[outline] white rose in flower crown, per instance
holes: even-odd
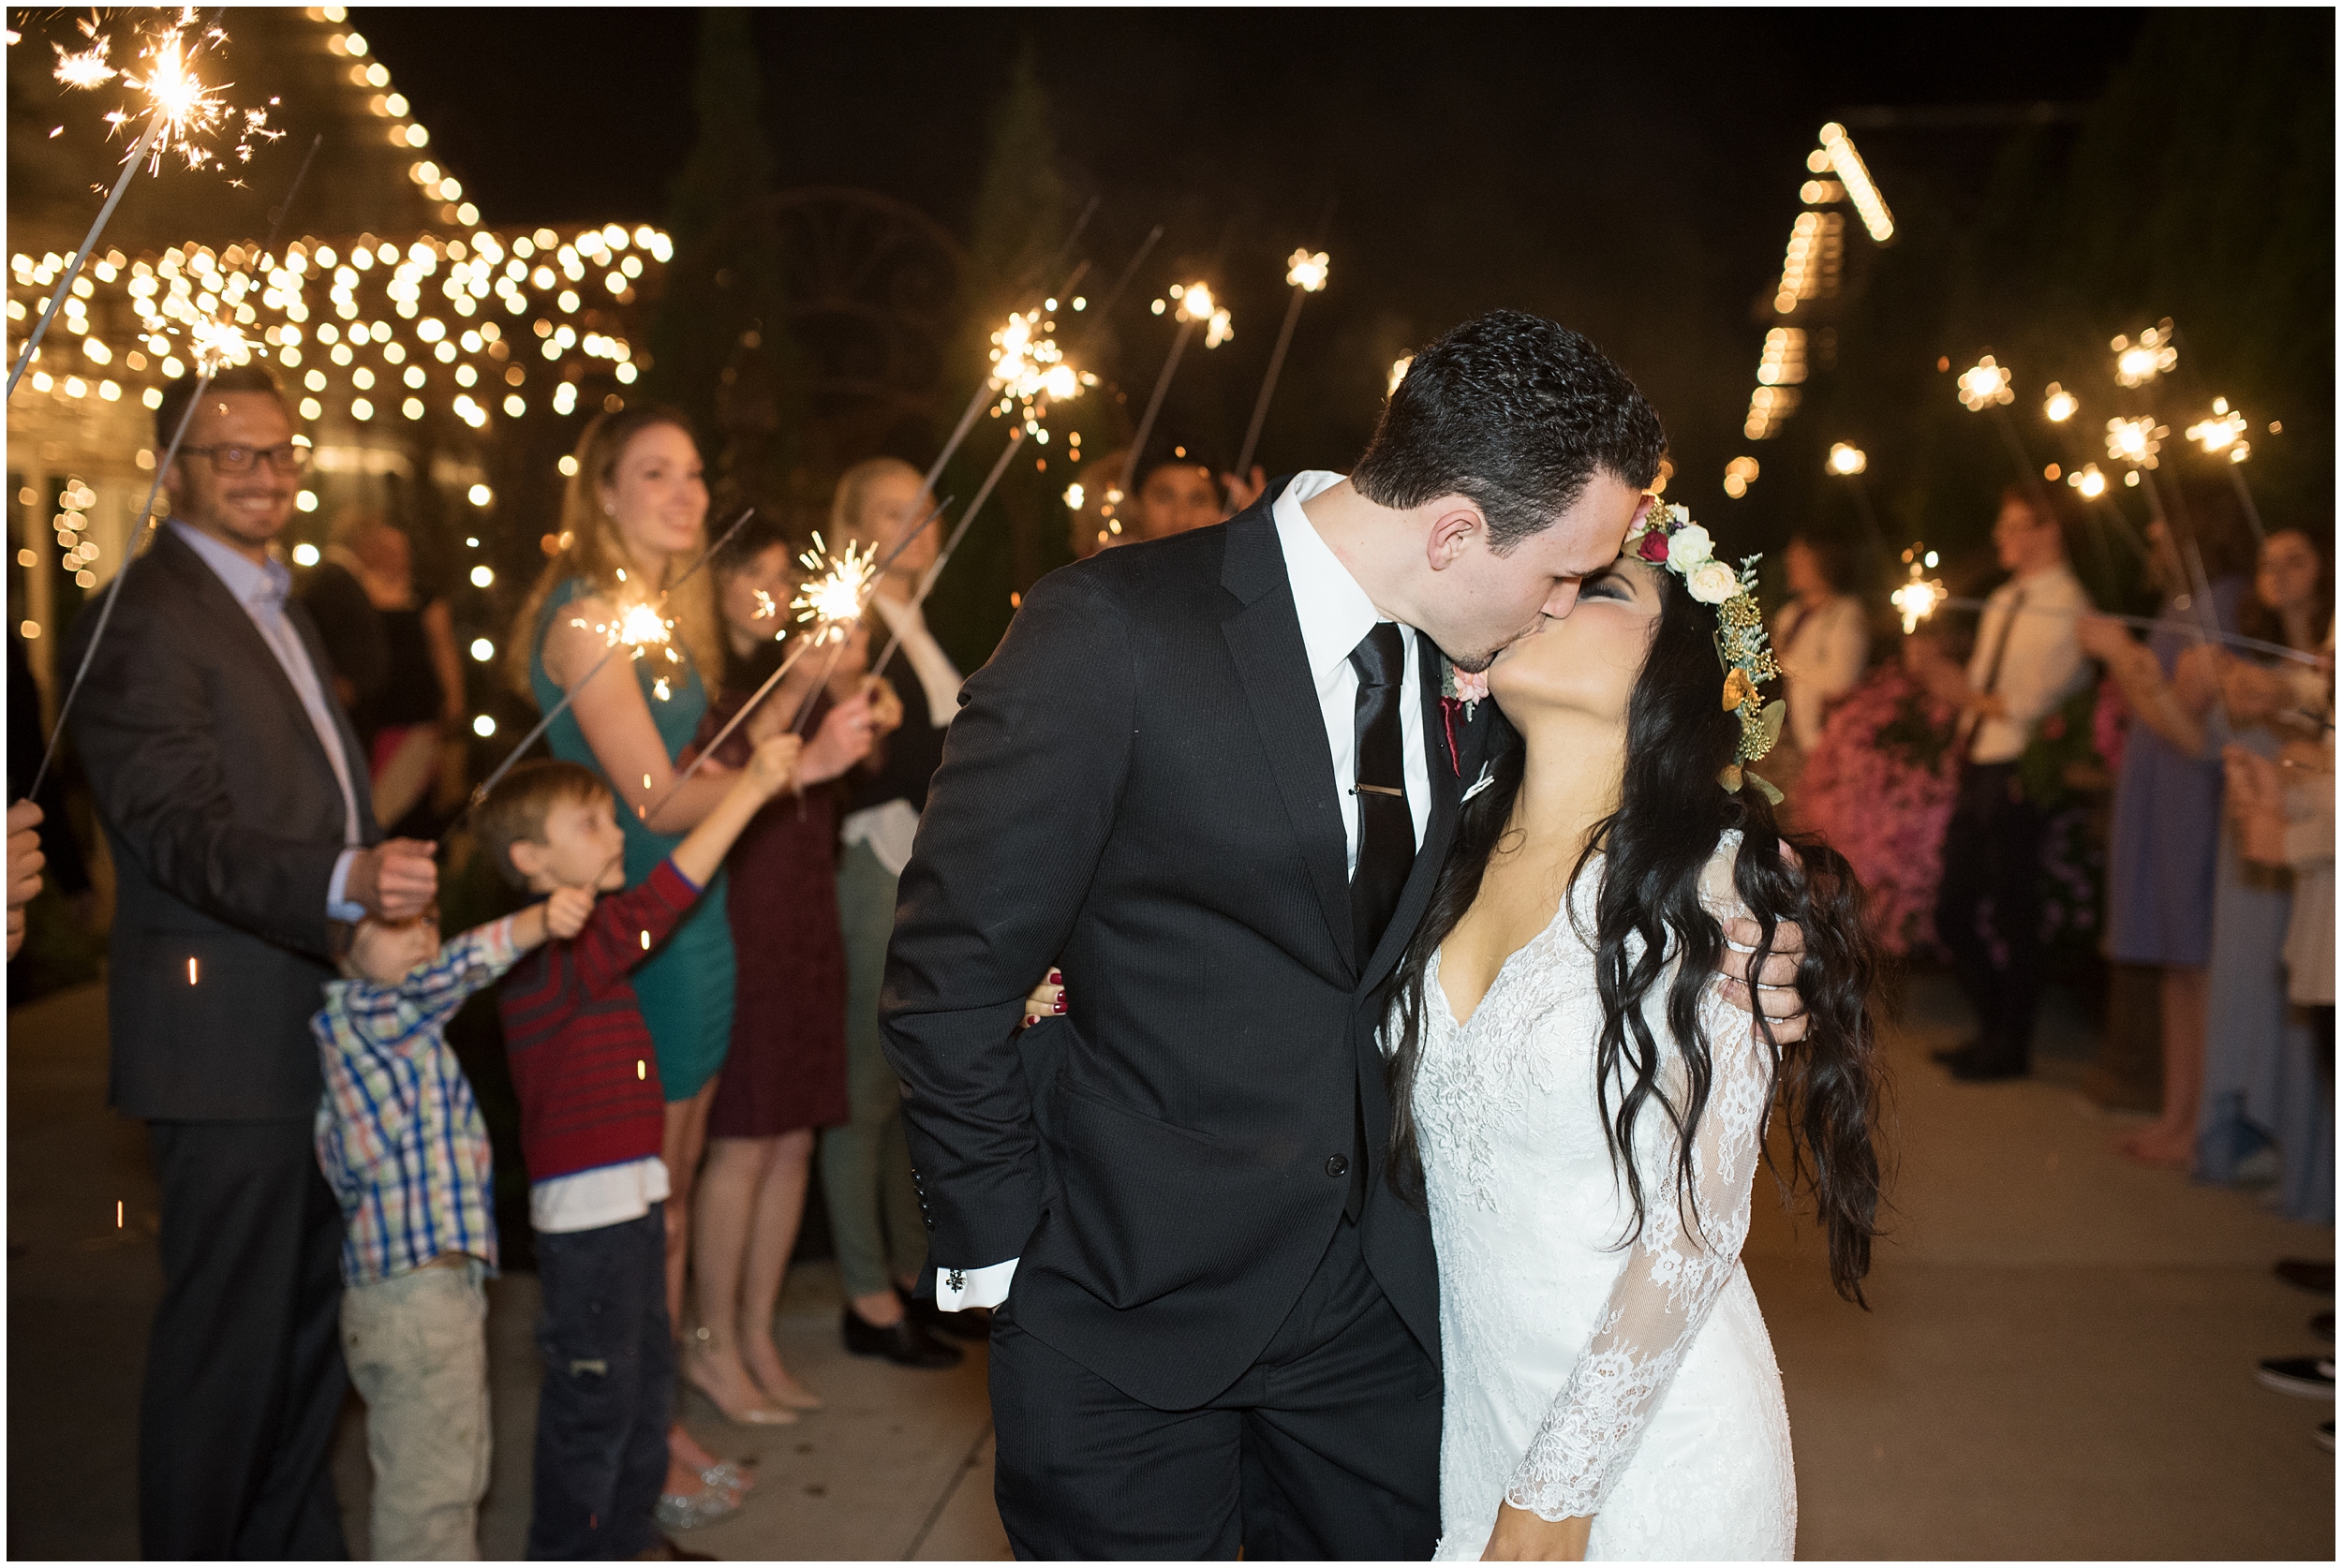
[[[1716,605],[1737,596],[1741,590],[1737,573],[1726,563],[1711,559],[1702,562],[1685,574],[1687,587],[1695,599],[1706,604]]]
[[[1668,537],[1669,561],[1679,565],[1687,571],[1698,564],[1709,560],[1712,553],[1712,543],[1710,534],[1703,526],[1694,524],[1678,528]]]

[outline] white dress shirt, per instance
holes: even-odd
[[[1303,503],[1341,481],[1345,476],[1325,471],[1298,473],[1271,507],[1313,685],[1318,696],[1345,831],[1348,872],[1355,876],[1359,838],[1356,769],[1356,703],[1359,681],[1349,656],[1380,621],[1386,621],[1302,510]],[[1425,641],[1412,628],[1401,627],[1406,656],[1401,696],[1404,783],[1418,851],[1428,829],[1430,788],[1423,714]],[[937,1300],[942,1310],[996,1306],[1007,1298],[1018,1258],[976,1269],[938,1269]]]
[[[1984,764],[2014,762],[2023,754],[2036,728],[2080,688],[2088,673],[2078,638],[2078,617],[2096,609],[2069,567],[2062,561],[2023,577],[2012,579],[1994,591],[1982,613],[1967,673],[1973,689],[2000,697],[2004,713],[1975,723],[1966,760]]]
[[[274,558],[260,564],[175,517],[169,525],[214,572],[244,610],[286,674],[309,718],[335,777],[345,803],[345,844],[350,846],[337,858],[329,884],[326,911],[330,919],[353,923],[365,916],[364,907],[345,898],[346,880],[363,840],[350,763],[344,751],[330,700],[304,643],[284,613],[290,585],[290,570]]]

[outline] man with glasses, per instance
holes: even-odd
[[[307,1025],[331,977],[329,927],[370,913],[394,921],[421,912],[437,895],[430,845],[376,839],[363,747],[333,694],[332,670],[313,622],[288,595],[289,573],[269,548],[289,523],[307,456],[271,374],[256,365],[171,383],[156,412],[160,450],[196,404],[167,481],[170,518],[107,591],[122,596],[92,659],[71,725],[118,872],[109,973],[111,1104],[146,1121],[161,1191],[160,1251],[166,1284],[152,1332],[141,1413],[140,1496],[141,1547],[148,1558],[337,1558],[346,1554],[327,1459],[347,1382],[338,1339],[340,1213],[318,1168],[312,1137],[322,1081]],[[62,669],[78,669],[100,617],[76,617]]]

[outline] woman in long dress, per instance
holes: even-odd
[[[1578,607],[1500,655],[1486,685],[1504,715],[1487,786],[1467,802],[1439,890],[1401,969],[1391,1024],[1397,1177],[1419,1169],[1440,1260],[1445,1389],[1441,1464],[1442,1558],[1783,1559],[1794,1546],[1796,1506],[1786,1409],[1767,1333],[1739,1258],[1770,1111],[1781,1102],[1791,1176],[1812,1187],[1840,1293],[1859,1302],[1878,1198],[1873,1036],[1865,1001],[1873,967],[1845,861],[1816,839],[1782,840],[1761,783],[1745,771],[1777,724],[1753,688],[1774,673],[1746,577],[1712,559],[1706,534],[1672,508],[1631,535],[1626,555],[1583,584]],[[1712,984],[1727,918],[1754,919],[1765,952],[1782,921],[1802,926],[1808,1037],[1787,1047],[1756,1037]]]

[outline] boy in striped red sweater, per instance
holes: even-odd
[[[600,900],[574,939],[548,943],[512,967],[499,991],[499,1009],[517,1097],[543,1305],[538,1339],[543,1357],[528,1557],[625,1559],[662,1546],[653,1517],[668,1471],[667,1435],[676,1367],[664,1290],[664,1105],[654,1050],[628,975],[687,913],[749,820],[793,778],[801,742],[786,735],[765,740],[714,809],[637,888]],[[541,895],[565,888],[611,893],[623,887],[622,839],[611,790],[597,774],[573,762],[538,762],[516,767],[481,805],[474,822],[484,851],[510,882]]]

